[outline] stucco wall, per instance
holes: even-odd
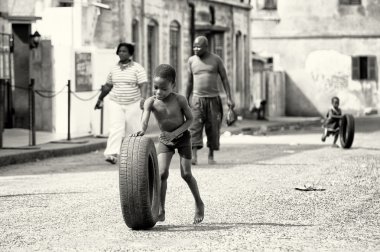
[[[348,112],[356,114],[363,114],[366,107],[380,107],[378,87],[378,80],[372,81],[352,81],[351,56],[376,56],[379,66],[380,32],[380,18],[378,14],[380,9],[380,0],[363,0],[361,6],[340,6],[338,0],[326,0],[310,1],[294,0],[292,1],[278,1],[277,11],[267,11],[257,9],[253,0],[254,9],[251,14],[251,47],[254,52],[265,57],[273,57],[275,70],[284,70],[287,74],[286,105],[286,114],[291,115],[305,116],[310,115],[324,115],[330,105],[330,98],[335,95],[340,96],[342,108]]]
[[[284,70],[287,74],[287,88],[286,111],[288,115],[324,115],[330,105],[330,101],[331,97],[336,95],[340,97],[342,108],[352,113],[359,114],[364,112],[365,107],[378,106],[379,104],[377,85],[375,81],[354,81],[351,77],[351,56],[360,55],[376,55],[379,62],[380,40],[353,39],[341,40],[330,39],[296,40],[292,41],[276,39],[278,40],[256,40],[254,44],[257,51],[268,51],[277,56],[278,60],[273,63],[279,68]]]

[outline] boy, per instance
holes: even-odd
[[[165,64],[161,64],[155,70],[153,82],[154,86],[154,95],[146,100],[144,104],[144,109],[142,117],[142,129],[131,136],[140,136],[144,135],[147,129],[150,115],[153,112],[161,132],[159,139],[159,143],[157,151],[157,155],[161,182],[159,186],[160,194],[160,203],[158,221],[165,221],[165,201],[170,162],[176,148],[180,156],[181,175],[188,185],[194,197],[196,206],[194,220],[194,224],[200,223],[204,217],[204,205],[201,199],[196,181],[191,172],[191,149],[190,134],[188,130],[193,120],[192,114],[188,102],[185,97],[173,92],[173,88],[175,83],[176,72],[172,66]]]
[[[336,143],[339,135],[339,130],[340,120],[342,117],[342,112],[339,106],[340,101],[338,97],[334,96],[331,100],[332,105],[331,109],[327,112],[326,119],[323,125],[324,131],[323,136],[322,134],[321,140],[324,142],[329,135],[332,134],[334,135],[334,140],[332,146],[336,148],[339,147]]]

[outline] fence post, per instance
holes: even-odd
[[[67,140],[70,141],[71,139],[71,134],[70,130],[71,131],[70,127],[71,121],[71,82],[72,81],[68,80],[68,85],[67,83],[68,89],[68,125]]]
[[[4,103],[5,99],[4,90],[4,84],[5,80],[4,79],[0,79],[0,148],[3,148],[3,140],[4,122]]]
[[[34,146],[36,145],[36,141],[35,122],[35,97],[34,88],[35,80],[33,79],[29,80],[31,81],[29,87],[29,125],[30,123],[29,132],[29,146]]]
[[[103,135],[103,127],[104,113],[104,102],[103,105],[101,108],[100,123],[100,135]]]

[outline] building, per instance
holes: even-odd
[[[332,96],[338,96],[341,100],[341,106],[345,112],[352,113],[356,115],[362,114],[372,108],[380,108],[378,81],[378,65],[380,54],[380,18],[378,14],[380,10],[380,2],[373,0],[327,0],[313,1],[295,0],[291,1],[271,0],[255,0],[251,3],[253,7],[251,14],[251,43],[253,66],[253,75],[259,75],[266,71],[283,72],[286,78],[285,99],[285,114],[291,116],[307,116],[324,115],[330,106],[330,100]],[[257,80],[255,87],[257,98],[265,95],[262,91],[266,86]]]
[[[247,110],[251,101],[249,88],[250,78],[250,1],[244,0],[196,0],[192,1],[182,0],[101,0],[39,0],[35,1],[21,0],[1,1],[1,15],[0,24],[4,31],[14,36],[13,68],[14,74],[11,78],[15,86],[28,87],[31,78],[35,78],[36,100],[36,130],[45,130],[64,134],[68,129],[68,83],[70,79],[71,94],[70,127],[73,135],[99,134],[101,128],[107,133],[107,115],[112,112],[107,111],[107,101],[105,105],[104,117],[102,121],[99,111],[94,111],[94,106],[100,86],[105,82],[109,69],[117,62],[116,47],[120,41],[133,42],[136,46],[134,60],[145,66],[150,82],[153,70],[158,64],[169,63],[177,69],[177,91],[184,94],[187,75],[187,60],[192,54],[192,43],[196,35],[204,35],[208,37],[211,51],[217,54],[224,60],[239,112]],[[28,109],[26,96],[13,87],[14,127],[28,128]],[[41,34],[42,40],[37,48],[29,47],[29,35],[36,31]],[[18,62],[30,62],[21,68]],[[21,36],[18,32],[18,26],[23,31]],[[23,55],[23,60],[19,60],[19,55]],[[149,91],[152,93],[151,81]]]

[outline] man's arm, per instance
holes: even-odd
[[[218,71],[222,81],[224,89],[226,93],[227,97],[227,105],[233,108],[235,105],[234,100],[233,102],[232,98],[229,81],[227,75],[226,70],[222,61],[218,56],[217,60],[218,64]]]
[[[187,69],[187,75],[188,73],[187,81],[186,85],[185,96],[188,101],[189,104],[190,102],[190,96],[193,91],[193,76],[191,68],[190,60],[189,58]]]

